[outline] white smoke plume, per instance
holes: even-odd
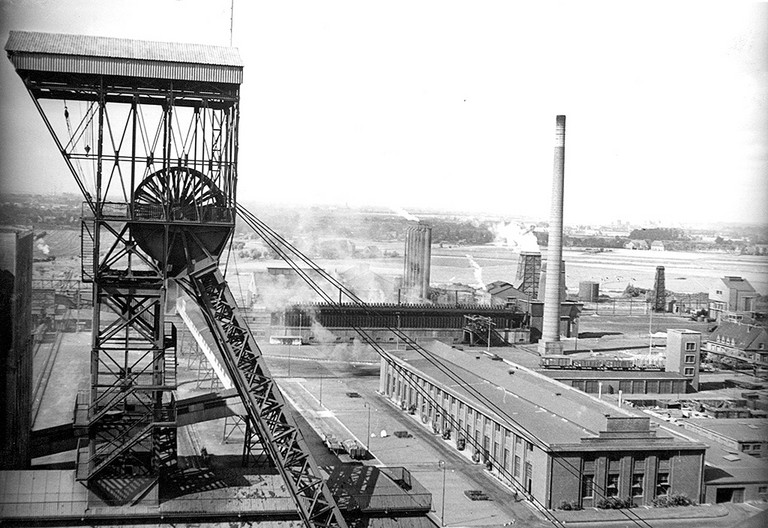
[[[319,323],[313,316],[311,326],[311,331],[315,338],[319,343],[324,345],[333,344],[337,342],[335,334],[328,330]]]
[[[391,206],[391,210],[400,216],[404,218],[409,221],[413,221],[418,222],[419,218],[409,213],[405,210],[402,208]]]
[[[253,279],[249,287],[256,298],[255,304],[262,307],[271,312],[278,312],[297,304],[304,304],[322,301],[319,295],[308,286],[298,275],[290,277],[281,275],[271,276],[264,272],[259,272]],[[326,283],[324,288],[330,291]]]
[[[38,239],[37,243],[36,244],[38,249],[45,255],[49,255],[50,251],[50,249],[43,239]]]
[[[45,255],[50,255],[50,248],[45,241],[45,237],[48,232],[44,231],[35,236],[35,242],[37,249],[41,251]]]
[[[483,280],[483,273],[482,269],[479,264],[475,261],[471,255],[467,254],[466,257],[469,261],[471,266],[472,266],[476,284],[472,285],[473,287],[481,289],[486,291],[486,287]]]
[[[503,222],[494,226],[495,240],[496,244],[508,247],[520,252],[541,252],[534,232],[535,225],[526,226],[525,224],[512,222]]]

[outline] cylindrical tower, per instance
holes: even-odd
[[[546,259],[542,261],[539,277],[538,286],[538,300],[545,300],[547,288],[546,289],[547,273],[547,261]],[[560,285],[560,303],[564,302],[567,298],[567,294],[565,277],[566,275],[565,262],[561,260],[561,265],[560,274],[561,278]]]
[[[406,234],[403,287],[406,300],[410,302],[420,302],[426,300],[429,292],[431,249],[431,226],[421,222],[408,227]]]
[[[560,305],[562,250],[564,183],[565,134],[565,123],[566,119],[564,115],[557,115],[556,120],[556,134],[555,139],[554,162],[547,254],[547,268],[542,333],[540,353],[544,355],[561,353],[562,347],[560,340]]]

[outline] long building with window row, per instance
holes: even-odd
[[[382,359],[380,391],[403,409],[419,415],[422,421],[447,438],[458,448],[465,445],[476,462],[482,463],[502,480],[546,508],[558,508],[566,503],[589,507],[609,498],[631,499],[638,505],[649,504],[658,497],[680,493],[697,502],[703,500],[704,458],[706,445],[674,435],[651,424],[650,419],[612,405],[535,372],[480,351],[464,351],[433,341],[426,347],[431,357],[425,358],[414,350],[392,352],[392,364]]]

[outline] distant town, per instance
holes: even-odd
[[[619,220],[614,222],[597,225],[564,225],[565,247],[605,250],[626,248],[632,250],[710,252],[744,255],[768,255],[768,226],[752,224],[696,225],[667,227],[651,221],[638,225]],[[384,242],[402,239],[407,219],[386,208],[325,206],[283,206],[255,208],[266,221],[285,236],[293,238],[343,238]],[[440,244],[479,245],[494,242],[498,237],[497,227],[500,222],[510,222],[520,226],[521,232],[529,231],[533,233],[539,246],[547,246],[547,221],[514,218],[482,217],[468,213],[436,211],[413,211],[433,225],[433,242]],[[0,194],[0,223],[27,225],[39,228],[78,229],[83,205],[82,197],[72,193],[57,194]],[[245,233],[248,229],[239,223],[238,232]]]

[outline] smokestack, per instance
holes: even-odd
[[[546,300],[547,262],[545,259],[541,264],[540,273],[540,278],[538,284],[538,300]],[[565,270],[565,262],[561,261],[561,280],[560,301],[563,302],[567,299],[567,294],[565,280],[566,271]]]
[[[421,302],[427,299],[429,291],[431,254],[431,226],[421,223],[409,226],[406,233],[406,243],[405,247],[403,287],[406,293],[406,298],[408,302],[416,301]]]
[[[558,354],[562,352],[562,344],[560,340],[560,315],[561,305],[560,294],[562,286],[562,243],[563,221],[564,183],[565,133],[565,125],[566,117],[559,114],[556,118],[556,128],[554,158],[554,164],[547,252],[547,268],[544,298],[544,309],[542,329],[542,336],[539,350],[542,355]]]

